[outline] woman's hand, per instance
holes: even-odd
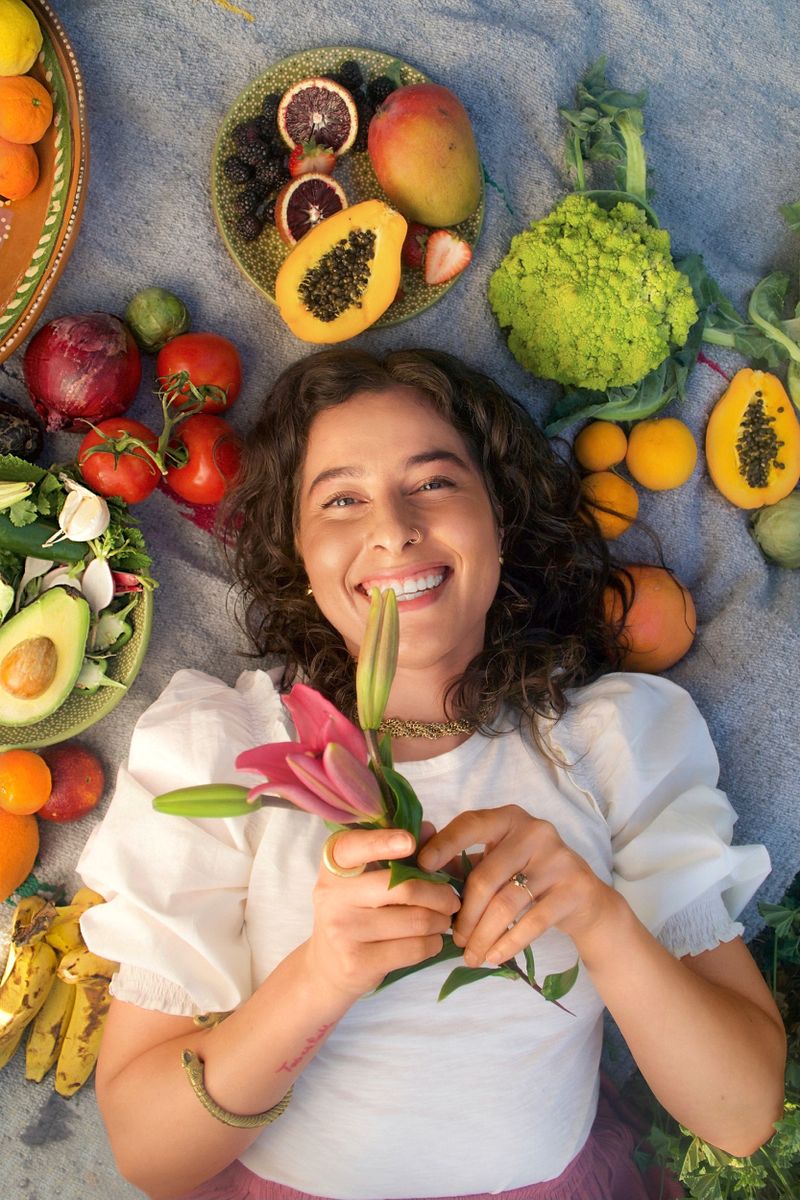
[[[461,907],[453,927],[453,942],[465,948],[464,959],[467,966],[477,966],[485,961],[495,965],[514,956],[552,926],[573,937],[580,954],[581,946],[619,904],[619,895],[599,879],[582,858],[563,843],[552,823],[535,818],[514,804],[499,808],[471,811],[459,815],[425,844],[416,858],[420,867],[431,872],[444,867],[469,847],[483,844],[485,852],[476,860],[466,882]],[[511,881],[516,874],[520,883]]]
[[[416,964],[440,952],[443,944],[442,935],[450,929],[453,913],[459,909],[460,900],[449,885],[412,879],[389,890],[389,869],[374,869],[352,878],[337,877],[322,864],[313,894],[315,913],[314,928],[306,949],[314,977],[354,1000],[377,986],[389,971]],[[352,830],[342,833],[335,842],[335,861],[342,869],[405,857],[413,852],[415,844],[412,835],[398,830]]]

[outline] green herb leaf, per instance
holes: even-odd
[[[535,966],[534,957],[531,946],[529,945],[524,948],[524,955],[528,980],[532,985],[535,981]]]
[[[12,525],[18,528],[26,526],[34,522],[37,518],[37,507],[34,501],[28,498],[17,502],[7,510],[7,514]]]
[[[576,960],[575,964],[566,971],[550,974],[545,977],[542,986],[542,994],[547,1001],[558,1001],[571,990],[575,983],[579,974],[580,960]]]
[[[445,1000],[460,988],[465,987],[469,983],[477,983],[479,979],[486,979],[491,975],[495,975],[500,979],[519,979],[518,975],[508,967],[458,967],[446,977],[437,999]]]
[[[775,930],[779,937],[789,938],[795,936],[800,936],[800,909],[795,902],[790,901],[783,904],[772,904],[764,902],[759,902],[757,907],[766,924]]]

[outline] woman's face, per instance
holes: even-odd
[[[298,546],[318,608],[339,632],[352,655],[357,655],[369,607],[371,586],[394,587],[399,599],[401,668],[449,667],[457,675],[483,646],[486,615],[499,583],[499,532],[487,489],[462,437],[415,389],[399,385],[384,393],[364,392],[317,415],[312,422],[300,482],[298,508]]]

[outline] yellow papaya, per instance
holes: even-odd
[[[745,368],[736,373],[727,389],[712,411],[707,427],[705,447],[708,469],[715,486],[732,504],[744,509],[753,509],[773,504],[793,491],[800,479],[800,423],[781,381],[771,373]]]
[[[276,279],[275,298],[282,317],[292,332],[300,339],[314,343],[336,343],[356,336],[375,322],[394,300],[401,278],[401,252],[407,229],[406,220],[384,202],[374,199],[348,207],[320,222],[301,238],[282,264]]]

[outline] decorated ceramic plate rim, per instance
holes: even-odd
[[[22,748],[33,749],[59,743],[75,736],[89,728],[106,716],[125,698],[141,667],[149,642],[152,626],[154,603],[152,591],[146,590],[141,593],[139,602],[131,612],[134,629],[132,637],[119,652],[109,672],[110,677],[124,684],[125,688],[101,687],[98,692],[84,696],[74,690],[63,704],[43,720],[27,726],[14,726],[0,725],[0,749]]]
[[[282,91],[294,82],[335,69],[342,60],[354,57],[365,70],[366,78],[372,78],[386,70],[393,62],[399,64],[403,83],[432,82],[428,76],[396,56],[383,52],[355,46],[325,46],[302,52],[279,60],[247,86],[228,109],[219,128],[212,154],[211,169],[211,201],[214,217],[222,240],[232,260],[253,286],[274,305],[275,301],[263,271],[258,273],[243,259],[252,243],[244,243],[226,221],[223,202],[237,187],[224,178],[221,163],[227,155],[236,151],[231,132],[237,123],[260,110],[261,98],[270,91]],[[420,271],[409,271],[404,266],[401,284],[402,299],[394,303],[370,328],[380,328],[395,325],[417,315],[433,305],[460,280],[458,276],[444,284],[431,286],[425,284]],[[474,249],[482,228],[485,203],[483,179],[478,209],[465,221],[453,227]],[[371,177],[369,193],[360,185],[347,196],[351,204],[371,197],[386,198],[375,179],[366,153],[359,153],[358,173]],[[282,245],[274,227],[260,235],[271,240],[273,251],[281,250],[281,259],[290,251]],[[355,172],[355,153],[343,157],[341,173],[337,167],[337,178],[344,176],[346,167]]]
[[[4,361],[27,335],[45,302],[68,257],[79,225],[88,173],[88,129],[84,88],[76,56],[56,15],[46,0],[26,0],[43,29],[43,43],[38,59],[54,98],[54,124],[56,128],[56,152],[54,176],[44,226],[29,266],[12,299],[0,313],[0,362]],[[69,101],[69,89],[60,62],[60,56],[66,62],[78,103],[71,112]]]

